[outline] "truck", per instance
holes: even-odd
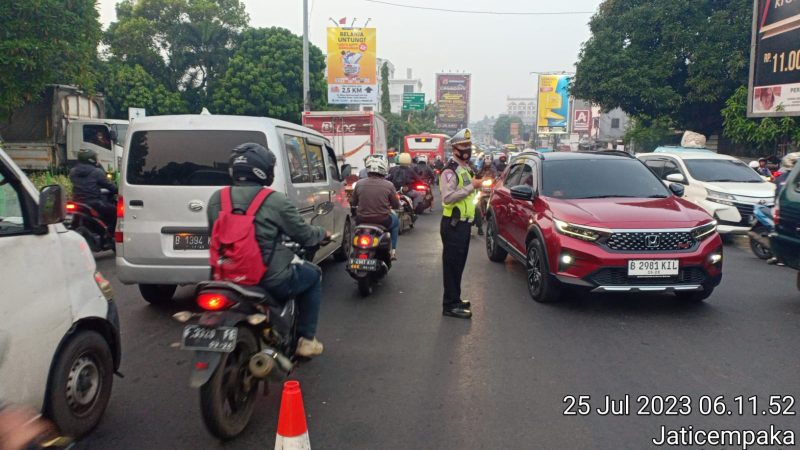
[[[302,125],[317,131],[325,136],[333,143],[339,165],[348,164],[354,168],[354,174],[364,167],[364,158],[370,155],[377,154],[386,157],[387,153],[387,121],[377,113],[369,111],[317,111],[313,112],[304,112],[302,116]]]
[[[5,151],[21,169],[32,171],[41,170],[63,170],[77,163],[77,152],[82,149],[91,149],[97,151],[99,164],[109,172],[116,172],[122,157],[122,143],[129,121],[105,119],[105,102],[102,94],[88,95],[75,86],[63,85],[49,85],[39,99],[28,102],[15,110],[7,117],[0,117],[0,140]]]

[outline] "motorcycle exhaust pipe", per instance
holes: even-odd
[[[279,376],[285,376],[292,370],[293,365],[289,359],[273,348],[268,347],[253,355],[250,359],[248,367],[252,375],[257,378],[263,379],[271,375],[277,370]]]

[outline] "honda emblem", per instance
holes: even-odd
[[[660,238],[658,235],[652,234],[654,235],[649,235],[645,236],[645,242],[647,247],[650,248],[654,248],[659,246],[660,242]]]

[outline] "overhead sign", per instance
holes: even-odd
[[[591,121],[591,110],[587,109],[579,109],[574,111],[573,124],[572,131],[590,131]]]
[[[467,74],[437,74],[436,83],[436,95],[438,111],[436,123],[439,129],[448,134],[452,135],[468,126],[469,120],[469,108],[471,75]]]
[[[537,128],[540,135],[547,134],[566,134],[568,129],[569,121],[569,95],[568,91],[570,79],[568,76],[558,75],[541,75],[539,78],[539,84]]]
[[[403,103],[402,110],[407,111],[423,111],[425,108],[425,93],[403,93]]]
[[[377,81],[376,28],[332,28],[328,28],[327,56],[328,82],[328,104],[377,104]]]
[[[755,0],[751,50],[751,60],[748,105],[748,117],[769,117],[800,116],[800,0]]]

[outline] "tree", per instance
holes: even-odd
[[[403,116],[409,123],[410,134],[431,133],[439,133],[440,131],[436,123],[436,117],[438,114],[438,107],[432,102],[428,102],[423,111],[408,111],[403,114]]]
[[[590,22],[591,37],[582,47],[571,92],[575,97],[591,101],[608,110],[619,107],[648,127],[655,120],[669,119],[678,127],[711,134],[721,130],[722,121],[720,111],[734,90],[746,82],[749,62],[752,0],[713,1],[605,0]]]
[[[511,123],[518,123],[520,128],[520,135],[523,131],[523,123],[522,119],[516,116],[511,116],[505,115],[498,118],[494,125],[493,132],[494,138],[499,141],[506,144],[510,144],[512,140],[511,133]]]
[[[127,118],[128,107],[138,107],[145,108],[148,115],[157,115],[187,113],[188,109],[186,103],[181,97],[180,93],[175,91],[169,91],[162,83],[146,72],[142,66],[125,64],[118,61],[111,61],[102,63],[101,79],[99,87],[106,97],[106,110],[108,117],[123,119]]]
[[[302,38],[283,28],[247,29],[242,35],[236,52],[231,59],[225,72],[220,78],[212,97],[212,103],[214,112],[241,115],[267,116],[300,123],[303,108],[302,49]],[[322,108],[326,105],[326,82],[324,78],[325,60],[320,49],[312,45],[310,49],[310,71],[312,103],[315,109]]]
[[[389,71],[388,64],[384,63],[381,68],[381,114],[390,114],[391,112],[390,90],[389,75]]]
[[[25,102],[39,97],[47,84],[75,84],[87,89],[93,89],[95,78],[94,68],[101,31],[94,0],[27,0],[23,1],[1,0],[0,5],[0,22],[3,27],[0,42],[0,116],[5,116]]]
[[[792,142],[800,145],[800,119],[791,117],[754,119],[747,118],[747,101],[748,91],[746,86],[742,86],[726,101],[726,107],[721,111],[724,119],[724,134],[736,143],[751,145],[762,151],[775,149],[778,144],[786,144]]]

